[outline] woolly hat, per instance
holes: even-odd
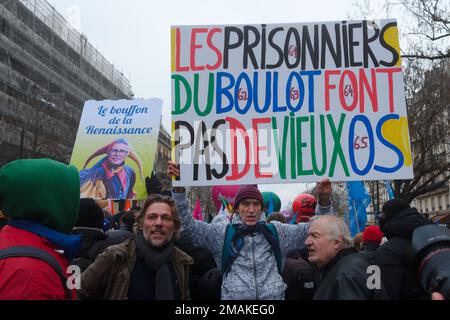
[[[86,227],[93,228],[102,229],[103,227],[104,216],[103,211],[97,203],[92,199],[80,199],[80,205],[78,219],[75,226],[78,227]]]
[[[385,217],[387,220],[391,218],[398,213],[406,209],[410,208],[410,205],[406,202],[400,199],[392,199],[390,200],[389,200],[384,204],[382,208],[382,212],[384,213]]]
[[[379,227],[377,226],[367,226],[363,232],[362,237],[362,241],[365,242],[372,242],[380,244],[382,240],[383,236],[383,234]]]
[[[77,219],[79,207],[80,191],[80,183],[78,170],[72,165],[68,166],[62,163],[48,159],[29,159],[13,161],[7,164],[0,169],[0,209],[4,215],[11,218],[31,220],[38,222],[56,231],[68,234],[70,233]]]
[[[260,201],[261,205],[262,208],[264,204],[264,202],[263,197],[256,185],[242,185],[244,186],[240,186],[236,194],[233,207],[235,211],[239,207],[239,202],[245,199],[251,198]]]

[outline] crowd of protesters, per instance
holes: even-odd
[[[168,193],[163,191],[155,175],[147,181],[148,197],[142,208],[136,207],[110,217],[94,199],[80,199],[80,183],[77,168],[46,159],[12,161],[0,169],[0,299],[23,299],[188,300],[260,300],[325,300],[348,299],[367,300],[410,299],[431,299],[431,295],[422,288],[417,276],[417,266],[411,254],[411,240],[414,230],[431,222],[407,203],[399,199],[388,200],[383,206],[379,226],[368,226],[358,237],[358,243],[350,235],[348,227],[334,212],[331,195],[331,182],[327,179],[320,181],[316,188],[318,197],[314,216],[307,222],[289,223],[282,214],[272,213],[266,220],[264,198],[256,185],[242,185],[234,197],[232,218],[218,215],[212,222],[198,221],[193,218],[184,187],[175,187]],[[379,284],[372,287],[367,285],[370,274],[367,269],[375,264],[381,270]],[[72,275],[70,265],[80,267],[79,286],[68,288],[67,281]],[[167,173],[172,176],[180,176],[176,163],[169,162]],[[433,293],[433,299],[443,298],[439,293]]]

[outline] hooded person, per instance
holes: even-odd
[[[103,232],[104,215],[103,211],[94,199],[80,199],[80,206],[78,219],[73,229],[72,234],[82,235],[82,240],[81,247],[77,255],[71,262],[71,264],[79,266],[82,273],[91,264],[95,261],[96,256],[102,252],[108,247],[115,244],[121,243],[124,239],[111,237]]]
[[[78,251],[81,243],[81,237],[69,235],[77,219],[80,195],[78,170],[74,166],[70,166],[48,159],[34,159],[32,160],[17,160],[6,165],[0,169],[0,209],[9,219],[8,225],[0,231],[0,299],[53,299],[65,299],[75,297],[67,290],[65,279],[68,275],[67,270],[70,261]]]
[[[295,249],[303,247],[307,234],[308,224],[302,223],[295,225],[283,224],[277,221],[267,224],[261,220],[263,204],[263,197],[256,185],[242,185],[236,193],[234,207],[236,214],[231,223],[223,222],[209,223],[194,220],[190,211],[184,188],[173,188],[173,198],[182,221],[183,233],[193,244],[209,250],[213,254],[214,258],[222,273],[221,300],[265,300],[278,300],[283,299],[286,286],[280,274],[283,268],[287,253]],[[329,198],[331,187],[329,181],[321,181],[319,189]],[[179,176],[179,170],[177,165],[170,160],[167,173],[170,175]],[[331,209],[331,202],[324,212],[319,212],[319,214],[329,213]]]
[[[109,144],[97,150],[87,158],[80,174],[81,198],[90,198],[127,199],[131,199],[135,198],[136,194],[133,190],[134,185],[136,181],[136,175],[133,169],[124,163],[127,157],[131,159],[137,164],[139,171],[141,180],[144,181],[142,174],[142,166],[141,162],[134,151],[130,143],[125,139],[117,139]],[[85,169],[91,160],[102,155],[106,155],[92,166],[90,169]]]
[[[381,230],[388,240],[375,251],[375,263],[380,266],[382,278],[382,282],[386,285],[390,299],[428,299],[428,295],[422,288],[418,281],[417,274],[413,260],[411,241],[414,230],[421,226],[426,225],[432,222],[425,218],[415,208],[411,208],[408,203],[400,199],[391,199],[383,205],[379,224]]]

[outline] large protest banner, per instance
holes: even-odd
[[[147,195],[145,184],[145,176],[149,176],[152,170],[155,157],[160,126],[162,107],[162,100],[154,98],[149,100],[87,101],[84,107],[70,163],[75,165],[80,171],[80,190],[82,198],[125,199],[145,199]]]
[[[173,26],[171,30],[172,50],[172,118],[173,159],[180,164],[181,176],[173,185],[208,185],[295,182],[312,182],[327,177],[335,181],[389,179],[408,179],[413,177],[412,164],[397,25],[396,20],[348,21],[319,23],[207,26]]]

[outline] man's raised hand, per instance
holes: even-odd
[[[174,162],[170,160],[168,162],[167,174],[172,176],[179,177],[180,175],[179,166]]]
[[[316,188],[318,195],[318,201],[320,206],[329,206],[331,203],[331,194],[332,192],[331,183],[328,178],[325,178],[318,182]]]
[[[170,160],[168,162],[167,174],[170,176],[178,177],[180,176],[179,165],[178,165],[174,162]],[[185,192],[185,188],[183,187],[174,187],[173,190],[176,193],[181,193]]]

